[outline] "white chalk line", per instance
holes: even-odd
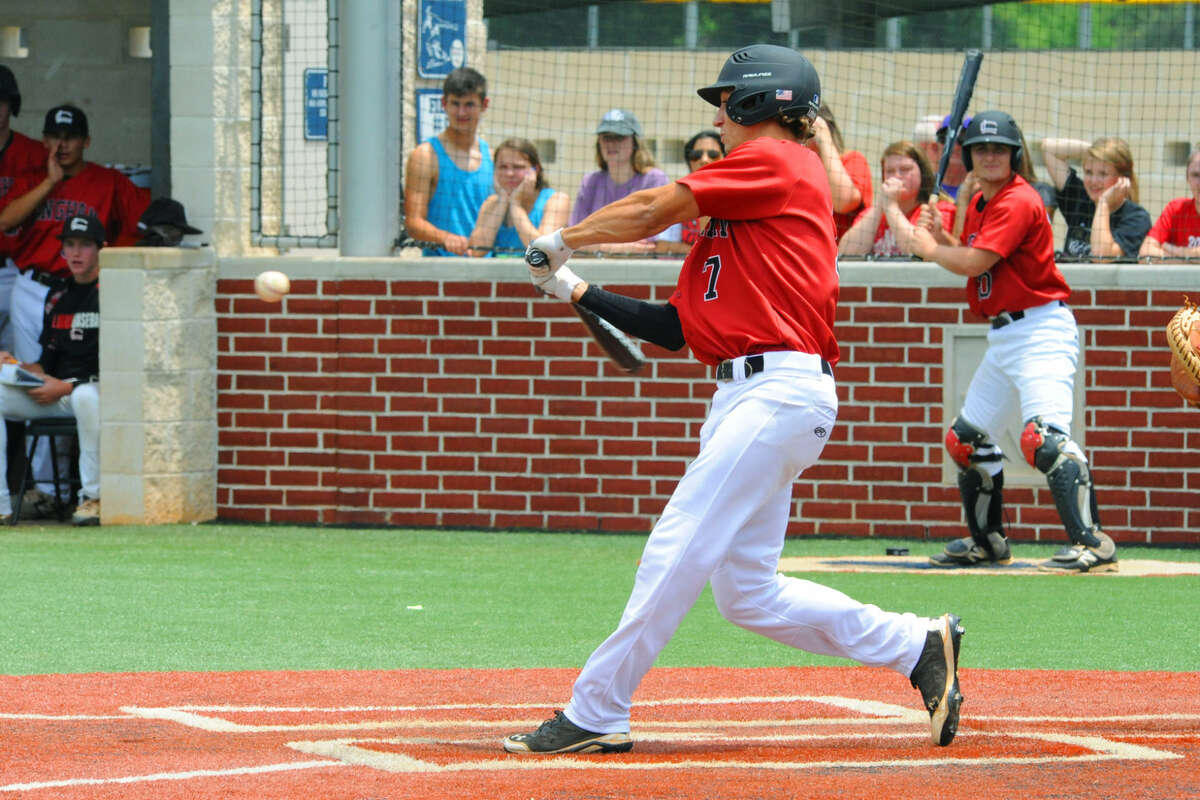
[[[129,784],[173,780],[187,780],[199,778],[263,774],[315,768],[348,766],[346,762],[339,760],[323,760],[319,761],[304,761],[215,770],[199,770],[158,773],[146,775],[105,778],[79,778],[11,784],[0,786],[0,792],[18,792],[92,785]]]

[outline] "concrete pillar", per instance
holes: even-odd
[[[216,518],[217,438],[216,387],[216,258],[212,249],[142,248],[106,248],[101,251],[100,309],[101,447],[100,455],[102,524],[155,524],[202,521]]]

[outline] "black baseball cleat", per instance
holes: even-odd
[[[1119,570],[1115,544],[1107,534],[1099,532],[1095,534],[1100,542],[1100,547],[1090,547],[1082,545],[1074,545],[1062,548],[1049,559],[1038,566],[1039,571],[1060,574],[1072,574],[1114,572]]]
[[[504,740],[503,745],[506,752],[522,754],[528,753],[541,754],[570,753],[604,753],[627,752],[632,749],[633,743],[628,733],[597,733],[584,730],[570,721],[562,711],[555,711],[555,716],[545,722],[534,732],[511,735]]]
[[[910,677],[911,684],[920,691],[931,718],[931,737],[934,744],[944,746],[950,744],[957,731],[961,705],[964,699],[959,689],[957,666],[961,638],[964,632],[958,616],[946,613],[937,622],[937,628],[928,632],[925,645]]]

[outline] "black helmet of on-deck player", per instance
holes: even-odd
[[[1009,113],[998,111],[986,111],[976,115],[963,131],[959,139],[962,149],[962,161],[968,171],[973,169],[970,147],[977,144],[988,143],[999,143],[1013,147],[1011,163],[1013,171],[1018,170],[1022,156],[1022,144],[1020,131],[1013,117]]]
[[[788,120],[815,119],[820,103],[820,83],[816,70],[803,55],[787,47],[765,44],[756,44],[739,49],[727,59],[715,83],[697,90],[701,98],[715,106],[720,106],[722,91],[731,90],[725,106],[725,117],[738,124],[748,126],[778,117]]]

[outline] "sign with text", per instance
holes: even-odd
[[[441,104],[443,93],[441,89],[416,89],[416,116],[417,138],[418,143],[423,142],[437,135],[448,127],[448,120],[445,112]]]
[[[304,88],[304,139],[309,140],[328,140],[328,68],[310,68],[304,70],[303,76]]]

